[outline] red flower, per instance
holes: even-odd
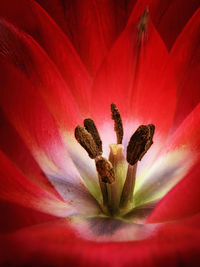
[[[99,1],[93,0],[45,1],[10,0],[0,2],[0,103],[1,111],[0,166],[1,254],[0,263],[5,266],[167,266],[198,265],[200,233],[199,224],[200,191],[199,186],[200,115],[199,92],[200,48],[199,43],[200,13],[198,1],[117,1],[111,0]],[[74,138],[74,128],[86,118],[91,117],[95,121],[103,143],[103,156],[108,157],[108,148],[116,139],[109,108],[111,103],[115,103],[120,111],[124,127],[123,147],[126,149],[129,139],[139,125],[154,124],[156,128],[152,147],[138,165],[134,194],[124,212],[121,208],[113,214],[104,210],[103,200],[94,163]],[[122,192],[123,184],[118,178],[126,179],[127,163],[124,157],[113,166],[118,191]]]

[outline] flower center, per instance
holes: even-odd
[[[123,126],[121,116],[115,104],[111,104],[111,110],[112,118],[114,121],[114,129],[116,133],[117,140],[117,144],[110,144],[110,154],[108,159],[102,156],[102,142],[95,124],[91,118],[84,119],[84,127],[78,125],[75,129],[75,138],[83,148],[87,151],[88,155],[91,159],[94,159],[99,180],[99,184],[102,195],[102,202],[101,206],[102,212],[108,216],[122,216],[128,213],[133,207],[134,193],[135,177],[136,179],[137,162],[142,159],[145,154],[153,143],[153,138],[155,127],[153,124],[145,125],[140,125],[131,137],[127,147],[126,160],[123,154],[123,148],[122,144],[123,136]]]

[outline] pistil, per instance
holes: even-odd
[[[127,164],[126,160],[123,154],[123,146],[120,144],[111,144],[110,147],[110,151],[109,160],[112,164],[115,176],[115,182],[111,184],[112,185],[107,184],[108,189],[108,193],[110,194],[112,201],[111,200],[112,212],[115,214],[119,213],[119,207],[121,195],[126,176]]]

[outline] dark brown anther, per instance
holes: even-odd
[[[79,143],[87,152],[90,158],[95,159],[98,155],[99,157],[99,151],[97,146],[92,136],[84,127],[78,126],[75,129],[75,137],[76,139]]]
[[[150,135],[153,137],[155,130],[155,126],[152,124],[148,124],[150,125],[146,125],[149,127],[150,131]]]
[[[153,143],[153,141],[152,141],[155,129],[155,126],[152,124],[146,126],[144,125],[139,126],[138,128],[132,136],[129,142],[127,149],[127,160],[129,164],[134,165],[137,161],[142,159],[142,158],[148,150]]]
[[[92,136],[98,148],[99,152],[99,154],[102,154],[102,142],[97,129],[95,124],[93,120],[89,118],[88,118],[84,120],[84,125],[86,129]]]
[[[100,157],[96,159],[96,168],[98,173],[100,177],[102,182],[111,184],[115,181],[114,174],[113,166],[112,166],[111,162],[106,159],[102,157]]]
[[[122,144],[123,136],[123,126],[121,116],[118,109],[117,109],[116,105],[112,103],[111,106],[112,119],[114,120],[114,129],[116,133],[117,139],[117,144]]]
[[[144,151],[141,155],[139,160],[143,159],[142,158],[149,149],[153,143],[153,137],[155,130],[155,126],[152,124],[151,124],[147,125],[147,126],[149,130],[149,135],[150,135],[149,139],[146,144]]]

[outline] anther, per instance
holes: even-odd
[[[152,124],[148,124],[150,125],[147,125],[149,132],[149,138],[146,143],[145,148],[143,152],[140,156],[139,160],[143,159],[142,158],[146,153],[149,149],[153,143],[153,137],[155,130],[155,126]]]
[[[116,105],[112,103],[111,106],[112,119],[114,120],[114,129],[116,133],[117,139],[117,144],[122,144],[123,136],[123,126],[121,116],[118,109],[117,109]]]
[[[152,141],[155,129],[155,126],[152,124],[146,126],[144,125],[139,126],[138,128],[132,136],[129,142],[127,149],[127,160],[130,165],[134,165],[137,161],[142,159],[142,158],[148,150],[153,143],[153,141]]]
[[[102,155],[102,142],[97,129],[95,124],[93,120],[89,118],[88,118],[84,120],[84,126],[86,129],[92,136],[98,148],[100,154],[101,153]]]
[[[94,159],[98,156],[100,155],[98,148],[92,136],[84,127],[78,126],[75,129],[75,137],[76,139],[79,143],[87,152],[90,158]]]
[[[114,174],[113,166],[112,166],[111,162],[106,159],[102,157],[98,157],[97,159],[96,157],[96,168],[99,175],[102,181],[102,182],[111,184],[115,181]]]

